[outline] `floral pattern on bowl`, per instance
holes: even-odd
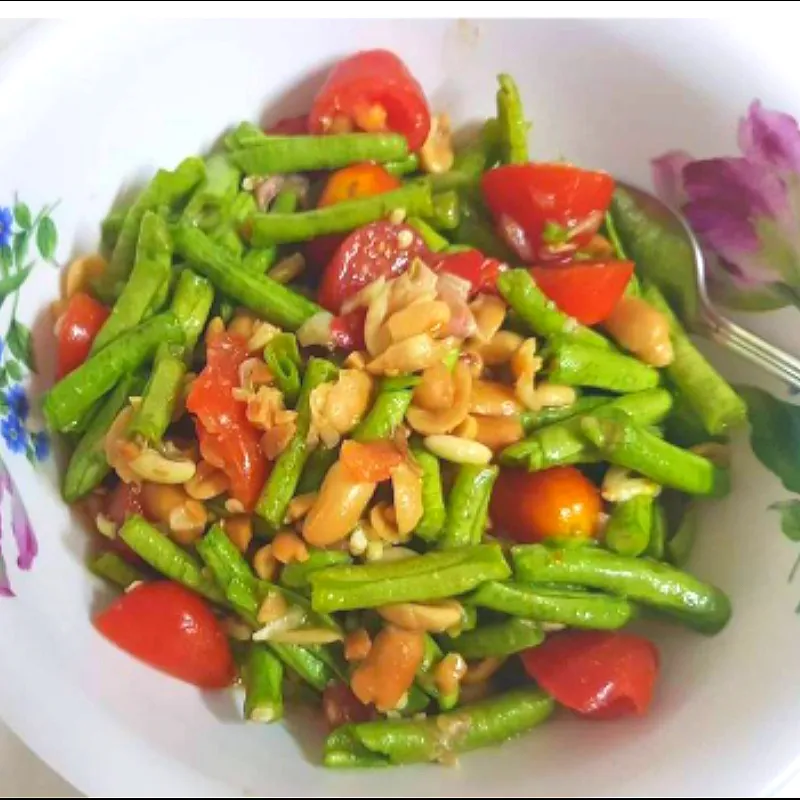
[[[26,379],[37,370],[31,331],[17,316],[20,294],[40,261],[52,263],[58,239],[56,226],[51,215],[54,207],[45,207],[34,217],[28,205],[16,199],[14,206],[0,206],[0,325],[0,385],[0,437],[13,465],[14,458],[24,455],[33,467],[47,459],[50,453],[50,440],[47,432],[34,424]],[[10,534],[17,547],[17,568],[29,571],[38,552],[38,544],[20,495],[13,480],[11,470],[0,455],[0,596],[13,596],[3,549],[3,541]],[[10,505],[10,516],[3,511],[7,497]]]

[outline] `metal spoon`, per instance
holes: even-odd
[[[670,281],[669,287],[663,286],[663,276],[647,275],[655,284],[672,295],[679,294],[682,321],[690,332],[703,336],[737,353],[741,356],[796,387],[800,388],[800,360],[723,316],[711,305],[706,288],[706,263],[702,249],[684,216],[649,192],[633,185],[618,181],[617,185],[635,201],[640,210],[674,236],[681,237],[690,249],[694,263],[693,276],[688,276],[682,281]],[[637,264],[640,269],[645,266]]]

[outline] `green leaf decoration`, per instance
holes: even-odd
[[[16,224],[21,228],[27,230],[31,228],[32,224],[32,216],[29,208],[25,203],[17,202],[14,207],[13,213]]]
[[[796,499],[773,502],[767,509],[779,511],[781,519],[781,529],[784,535],[793,542],[800,542],[800,500]]]
[[[8,275],[0,279],[0,306],[8,296],[13,294],[20,288],[27,278],[31,271],[34,265],[32,264],[23,269]]]
[[[9,381],[9,377],[7,371],[5,367],[0,367],[0,389],[1,389],[7,386]]]
[[[9,406],[6,393],[1,391],[0,392],[0,413],[4,414],[9,411]]]
[[[19,362],[14,360],[9,360],[7,363],[5,368],[10,379],[18,382],[23,379],[24,374],[23,370]]]
[[[0,266],[3,276],[7,274],[13,265],[13,252],[10,246],[6,246],[0,247]]]
[[[25,230],[16,232],[13,237],[13,253],[15,262],[18,266],[22,264],[26,261],[30,237],[30,231]]]
[[[42,258],[49,261],[52,260],[57,246],[58,238],[57,230],[52,218],[48,216],[44,216],[39,223],[36,234],[36,242],[37,248]]]
[[[31,334],[28,328],[17,320],[13,320],[11,324],[7,338],[7,344],[11,352],[19,361],[23,362],[30,371],[36,372],[36,366],[33,348],[33,343]]]

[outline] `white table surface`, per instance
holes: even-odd
[[[27,748],[0,720],[0,797],[43,797],[78,798],[82,796],[76,789],[62,779]],[[0,54],[7,43],[16,35],[33,22],[25,19],[0,19]],[[774,796],[781,797],[798,797],[800,793],[800,775]]]

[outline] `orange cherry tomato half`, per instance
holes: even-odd
[[[391,470],[403,462],[403,456],[391,441],[380,441],[361,443],[352,440],[348,440],[343,443],[340,453],[340,461],[356,482],[376,483],[391,479]]]
[[[57,367],[57,379],[61,379],[82,364],[88,356],[95,337],[111,313],[106,307],[84,292],[77,292],[70,299],[60,325],[58,336]]]
[[[330,206],[344,201],[381,194],[398,188],[402,185],[399,179],[389,173],[379,164],[364,163],[350,166],[334,172],[328,179],[318,202],[318,207]]]
[[[548,539],[561,540],[589,539],[597,536],[602,505],[599,489],[574,466],[552,468],[534,473],[516,469],[502,469],[492,492],[490,514],[493,523],[499,531],[518,542],[533,543]]]
[[[585,325],[595,325],[607,319],[621,298],[634,272],[634,263],[629,261],[611,261],[602,263],[578,262],[563,266],[531,267],[530,273],[543,293],[563,311]]]
[[[649,640],[627,632],[591,631],[572,630],[556,634],[546,639],[541,645],[521,653],[521,659],[527,673],[549,694],[559,703],[584,717],[597,720],[608,720],[633,715],[644,715],[650,707],[659,670],[659,657],[657,649]]]
[[[121,596],[95,618],[94,625],[101,634],[119,647],[143,662],[176,678],[204,689],[222,689],[232,685],[236,670],[226,635],[211,610],[199,596],[177,583],[161,581],[142,584]]]

